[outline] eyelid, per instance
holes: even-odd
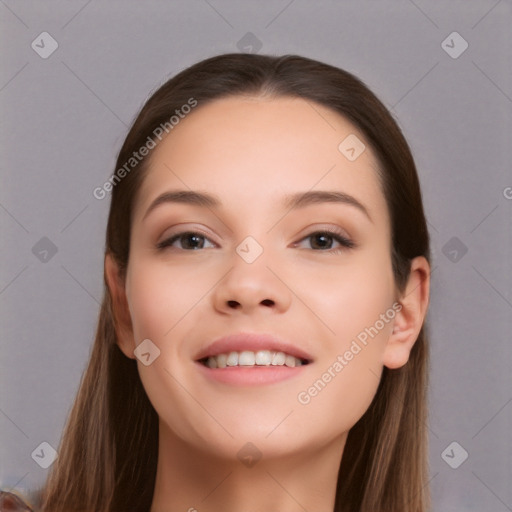
[[[319,232],[327,232],[335,234],[348,240],[354,241],[353,237],[349,233],[347,230],[338,225],[334,224],[321,223],[308,226],[302,231],[306,233],[299,239],[301,240],[306,237]]]
[[[317,252],[326,252],[326,253],[339,251],[344,249],[345,250],[352,249],[357,247],[357,243],[353,239],[346,231],[338,227],[331,226],[329,227],[318,227],[313,229],[303,236],[296,242],[294,242],[294,246],[303,241],[308,238],[309,238],[318,233],[323,234],[323,233],[327,234],[335,240],[341,245],[341,248],[333,249],[328,249],[324,251],[314,251]]]
[[[357,244],[351,236],[344,229],[339,226],[333,225],[316,225],[309,227],[306,233],[293,243],[293,246],[318,233],[326,233],[333,237],[343,248],[348,249],[357,247]],[[156,244],[157,249],[164,249],[171,246],[180,236],[187,234],[196,234],[200,235],[214,245],[219,245],[207,231],[196,226],[184,227],[180,224],[172,227],[170,233],[162,237]],[[327,249],[329,250],[317,252],[326,252],[333,251],[333,249]]]
[[[207,231],[196,226],[184,227],[180,224],[169,229],[165,231],[165,235],[160,237],[156,244],[155,244],[157,248],[165,248],[165,244],[172,239],[188,233],[197,234],[202,236],[214,245],[219,245],[213,238],[212,234],[208,233]]]

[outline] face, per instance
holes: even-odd
[[[271,99],[234,97],[199,107],[179,124],[152,152],[150,165],[135,204],[125,290],[132,332],[119,343],[127,356],[132,358],[135,347],[148,338],[158,357],[147,366],[138,361],[141,380],[167,434],[196,448],[225,457],[233,457],[248,440],[266,454],[302,453],[341,441],[367,409],[375,394],[383,367],[384,355],[398,312],[391,260],[389,215],[377,174],[377,161],[361,133],[349,122],[328,108],[296,98]],[[217,346],[221,353],[269,349],[272,362],[279,362],[278,349],[289,355],[300,354],[302,366],[268,366],[268,354],[259,355],[263,365],[208,368],[197,359],[216,352],[208,346],[221,337],[239,334],[247,344]],[[161,195],[177,191],[205,193],[216,201],[194,201]],[[338,149],[342,140],[354,135],[367,146],[355,160],[360,147]],[[294,204],[291,199],[309,193]]]

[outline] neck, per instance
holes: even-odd
[[[332,512],[334,508],[338,471],[347,434],[323,446],[276,458],[264,456],[255,463],[248,458],[240,461],[235,454],[233,458],[224,458],[210,452],[203,451],[184,443],[160,423],[158,461],[154,495],[150,512],[238,512],[242,510],[278,510],[282,512],[296,512],[300,510],[314,510],[318,512]]]

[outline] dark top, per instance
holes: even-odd
[[[5,492],[0,490],[0,512],[33,512],[33,509],[28,506],[21,498],[14,494],[9,492]]]

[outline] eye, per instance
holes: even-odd
[[[303,238],[299,243],[295,244],[295,246],[307,239],[311,239],[310,248],[314,250],[319,250],[325,252],[338,253],[345,249],[349,249],[355,247],[355,243],[336,230],[324,229],[326,230],[316,231]],[[162,250],[168,247],[172,247],[183,250],[191,251],[208,248],[206,244],[210,243],[212,248],[216,245],[205,235],[199,232],[189,231],[183,231],[172,236],[158,243],[157,248]],[[337,248],[332,247],[333,243],[337,243],[341,246]],[[176,242],[181,243],[181,247],[176,247]]]
[[[320,231],[316,231],[303,238],[299,243],[310,238],[310,248],[314,250],[327,251],[334,253],[339,253],[346,249],[350,249],[355,247],[355,243],[340,232],[336,230],[325,229]],[[332,247],[333,243],[337,243],[341,246],[337,248]]]
[[[167,239],[163,240],[157,244],[157,248],[161,250],[165,248],[174,246],[175,242],[179,242],[183,247],[177,247],[178,249],[187,250],[196,250],[205,248],[205,241],[209,242],[214,246],[213,242],[208,238],[204,235],[198,232],[189,231],[185,231],[176,234]]]

